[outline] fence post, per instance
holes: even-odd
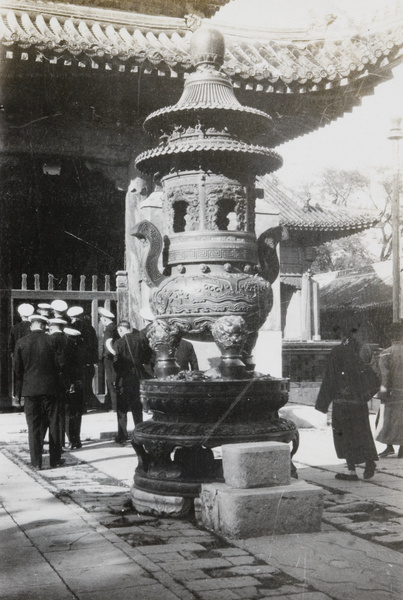
[[[109,275],[105,275],[105,288],[104,286],[105,291],[110,291],[110,277]],[[106,300],[104,304],[105,308],[108,310],[110,310],[110,300]]]

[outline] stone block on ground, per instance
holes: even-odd
[[[323,508],[323,489],[301,481],[295,481],[289,485],[266,488],[248,489],[234,489],[223,483],[203,484],[201,492],[201,506],[202,522],[205,527],[225,537],[240,539],[292,533],[307,533],[320,531]]]
[[[290,449],[288,444],[277,442],[256,442],[252,443],[229,444],[222,446],[222,459],[224,478],[226,484],[233,488],[247,488],[268,487],[280,485],[288,485],[290,482]]]

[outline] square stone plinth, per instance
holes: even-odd
[[[257,442],[253,443],[228,444],[222,446],[222,458],[224,478],[226,484],[233,488],[249,488],[266,487],[286,485],[290,484],[290,449],[288,444],[277,442]]]
[[[204,484],[200,494],[202,522],[205,527],[229,538],[244,539],[263,536],[293,533],[306,533],[320,531],[323,508],[323,488],[311,485],[303,481],[295,481],[289,485],[268,488],[248,489],[234,489],[223,483]]]

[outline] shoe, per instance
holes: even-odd
[[[61,459],[54,464],[50,464],[50,467],[51,469],[56,468],[63,465],[64,463],[65,465],[65,459]]]
[[[373,477],[375,473],[376,467],[375,463],[368,463],[370,464],[366,464],[364,471],[363,478],[367,480]]]
[[[42,466],[40,466],[32,465],[31,467],[33,471],[40,471],[42,470]]]
[[[394,449],[393,446],[387,446],[385,450],[382,452],[378,454],[379,458],[384,458],[388,456],[396,454]]]
[[[115,443],[116,443],[122,446],[125,446],[128,440],[126,439],[122,439],[116,438],[114,439]]]
[[[335,478],[339,480],[354,481],[358,481],[359,479],[357,475],[357,474],[340,473],[336,473]]]
[[[82,448],[82,446],[81,442],[78,442],[70,445],[70,450],[73,450]]]

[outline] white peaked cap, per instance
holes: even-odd
[[[66,311],[68,307],[67,303],[63,300],[54,300],[51,304],[51,308],[56,311],[58,312],[62,312]]]
[[[83,314],[84,310],[82,307],[78,306],[73,306],[67,310],[67,315],[70,317],[75,317],[80,315]]]
[[[34,312],[34,307],[30,304],[26,303],[22,303],[24,304],[19,305],[17,309],[21,317],[27,317],[31,316]]]
[[[52,308],[50,304],[46,303],[40,303],[37,305],[39,309],[50,310]]]
[[[115,317],[115,316],[112,312],[107,309],[103,307],[99,307],[98,310],[99,315],[102,316],[112,319],[116,318]]]
[[[73,337],[77,337],[81,335],[81,332],[78,330],[73,328],[69,328],[67,327],[65,328],[64,329],[64,333],[69,336]]]
[[[50,318],[48,321],[50,325],[66,325],[67,323],[68,322],[60,318]]]
[[[35,321],[39,321],[43,322],[47,324],[48,323],[48,319],[45,316],[36,314],[33,314],[27,318],[31,322]]]

